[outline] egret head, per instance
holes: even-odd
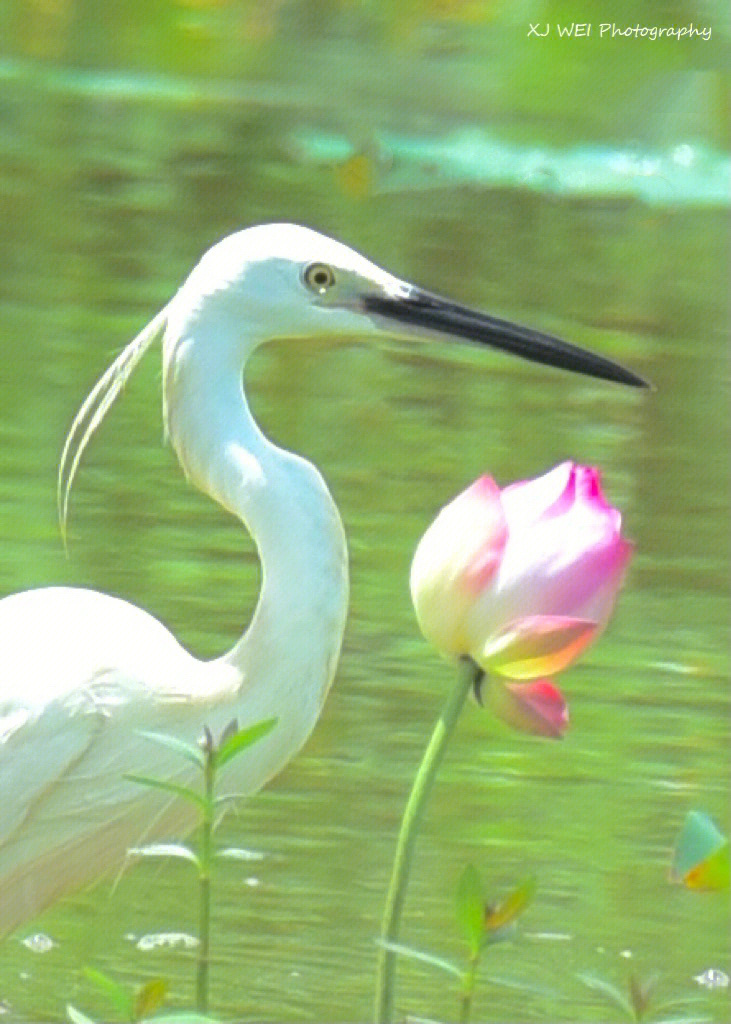
[[[244,356],[261,341],[283,338],[339,338],[372,336],[425,337],[440,335],[500,350],[537,362],[634,386],[647,386],[642,378],[610,360],[534,330],[469,309],[397,278],[345,245],[308,228],[289,224],[269,224],[248,228],[224,238],[204,255],[169,306],[169,337],[181,337],[180,316],[189,323],[225,321],[225,328],[215,332],[220,345],[224,334],[235,339]]]
[[[195,365],[199,376],[240,381],[241,369],[250,352],[264,341],[278,339],[341,339],[351,337],[445,337],[464,340],[578,373],[639,387],[647,386],[642,378],[612,361],[542,333],[467,308],[393,276],[347,246],[308,228],[289,224],[266,224],[246,229],[226,237],[206,252],[174,297],[112,363],[88,395],[72,425],[60,460],[58,493],[61,522],[65,522],[70,490],[84,448],[148,347],[162,338],[166,404],[186,377],[186,366]]]
[[[410,287],[345,245],[308,228],[290,224],[266,224],[245,229],[223,239],[206,252],[191,273],[170,305],[170,335],[179,334],[178,317],[200,329],[202,321],[226,320],[226,334],[239,336],[247,350],[265,341],[283,339],[341,339],[353,336],[365,337],[376,328],[364,315],[363,297],[369,295],[393,298],[406,297]]]

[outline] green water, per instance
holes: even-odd
[[[632,970],[662,972],[661,994],[698,997],[698,1017],[728,1020],[728,990],[705,991],[692,979],[710,967],[729,971],[728,900],[669,886],[667,872],[673,840],[688,809],[706,809],[728,833],[728,362],[724,339],[727,232],[720,206],[572,192],[569,188],[450,181],[449,166],[407,174],[377,148],[380,130],[445,137],[459,120],[501,130],[516,145],[628,140],[634,147],[722,146],[712,76],[698,47],[684,67],[673,50],[658,50],[632,92],[635,55],[619,50],[602,68],[605,103],[586,103],[581,63],[555,65],[560,87],[550,106],[524,66],[510,79],[511,53],[502,49],[488,80],[479,69],[494,40],[508,40],[516,15],[473,23],[446,17],[411,24],[383,5],[291,4],[286,18],[277,5],[119,3],[104,21],[94,4],[14,5],[3,9],[7,61],[0,69],[0,593],[63,581],[119,594],[156,614],[196,653],[209,657],[234,642],[253,606],[259,579],[252,544],[236,523],[187,486],[161,436],[158,361],[151,355],[88,454],[74,498],[70,559],[64,557],[55,520],[55,469],[64,434],[82,397],[112,356],[164,303],[202,251],[218,237],[246,224],[291,218],[333,233],[404,277],[605,352],[654,381],[655,391],[642,394],[470,350],[281,345],[258,353],[249,376],[251,402],[270,436],[320,465],[344,516],[351,549],[352,603],[341,668],[321,721],[304,751],[277,780],[222,826],[221,841],[259,851],[264,859],[223,867],[216,888],[212,1005],[220,1015],[253,1020],[366,1020],[371,1010],[376,937],[399,818],[411,777],[451,675],[417,633],[406,587],[411,553],[437,508],[481,472],[507,483],[569,458],[597,465],[638,549],[607,635],[562,680],[573,724],[561,745],[517,737],[472,706],[464,714],[431,803],[419,847],[403,931],[404,940],[449,957],[460,955],[453,925],[452,890],[465,860],[474,860],[496,892],[527,872],[537,874],[539,891],[516,943],[491,950],[477,1010],[478,1020],[594,1022],[619,1018],[575,978],[587,969],[619,982]],[[80,974],[89,963],[126,980],[168,976],[172,1007],[192,1003],[192,952],[136,947],[143,935],[195,930],[187,868],[144,864],[57,907],[7,941],[0,953],[0,1005],[12,1020],[61,1020],[69,1000],[103,1018],[110,1012]],[[452,1020],[457,1004],[449,977],[404,963],[399,988],[402,1013]],[[303,136],[345,134],[364,166],[316,159],[302,150]],[[33,951],[19,941],[39,931],[55,942],[47,953]]]

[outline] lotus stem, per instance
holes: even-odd
[[[378,951],[376,981],[375,1024],[391,1024],[393,1019],[396,975],[396,953],[386,945],[398,942],[402,914],[415,845],[424,808],[441,763],[444,752],[468,694],[482,675],[482,670],[466,657],[461,662],[457,680],[442,709],[414,780],[402,819],[386,901],[381,933],[382,944]]]

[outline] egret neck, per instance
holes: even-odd
[[[243,636],[221,660],[237,668],[250,707],[253,689],[261,688],[261,714],[271,706],[280,717],[280,729],[302,733],[292,739],[300,746],[312,729],[333,678],[340,652],[348,601],[347,549],[343,526],[335,504],[320,473],[309,461],[277,447],[262,433],[249,408],[243,388],[243,372],[249,356],[264,340],[251,326],[223,310],[218,317],[196,317],[194,312],[179,318],[171,308],[163,345],[163,385],[166,429],[187,478],[243,522],[258,547],[262,578],[258,603],[252,621]]]

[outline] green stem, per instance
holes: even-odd
[[[481,672],[468,658],[461,662],[458,678],[443,707],[417,772],[402,820],[386,902],[382,926],[381,937],[385,942],[394,943],[398,940],[402,913],[417,834],[424,807],[430,792],[445,750],[467,695]],[[381,944],[377,958],[375,1017],[376,1024],[392,1024],[394,1006],[396,954],[392,950]]]
[[[210,956],[211,878],[215,768],[215,749],[209,745],[205,750],[204,782],[206,805],[202,815],[199,859],[200,863],[199,884],[199,937],[196,983],[196,1009],[200,1012],[206,1012],[208,1008],[208,997]]]
[[[464,978],[460,1006],[459,1024],[470,1024],[472,1007],[476,984],[477,972],[479,964],[479,954],[474,956],[470,957],[468,968]]]

